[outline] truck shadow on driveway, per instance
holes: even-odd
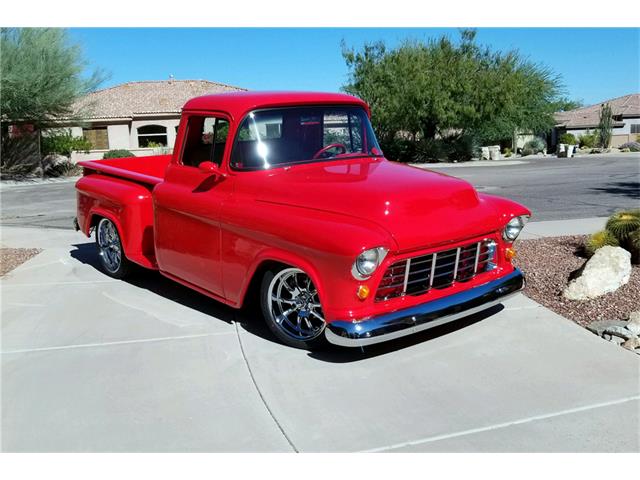
[[[255,302],[244,302],[248,305],[239,310],[234,309],[165,277],[156,271],[139,268],[129,277],[121,281],[136,287],[144,289],[208,316],[213,320],[220,320],[229,324],[236,322],[247,332],[268,341],[279,345],[283,348],[292,348],[280,344],[271,333],[262,319],[259,307]],[[332,346],[322,350],[308,352],[309,357],[329,363],[350,363],[388,354],[449,334],[479,322],[501,311],[505,307],[497,305],[482,312],[412,335],[383,343],[360,348],[351,348]],[[81,263],[89,265],[107,277],[102,271],[98,259],[95,244],[91,242],[72,245],[76,248],[70,251],[70,256]]]
[[[156,271],[139,268],[127,278],[122,280],[122,282],[141,288],[204,314],[231,324],[235,318],[235,313],[233,309],[193,290],[165,277]],[[74,244],[75,250],[70,250],[70,256],[84,264],[91,266],[110,279],[102,270],[99,263],[95,243]]]

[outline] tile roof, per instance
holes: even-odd
[[[625,117],[635,117],[640,116],[640,92],[609,100],[593,105],[564,112],[558,112],[554,115],[557,126],[561,126],[569,128],[577,128],[598,127],[601,105],[605,103],[609,103],[612,109],[614,117],[620,116]]]
[[[86,119],[128,118],[145,114],[159,114],[180,113],[183,106],[189,99],[207,94],[242,91],[247,89],[204,80],[165,80],[161,81],[150,81],[130,82],[93,92],[78,100],[74,105],[74,115]]]

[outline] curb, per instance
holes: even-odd
[[[63,177],[43,179],[37,178],[33,179],[17,180],[4,180],[0,181],[0,190],[22,187],[37,186],[53,184],[62,184],[75,182],[82,177],[80,176],[75,176],[71,177]]]

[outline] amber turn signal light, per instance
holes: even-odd
[[[359,299],[363,301],[364,300],[369,296],[370,290],[368,286],[364,285],[360,285],[357,290],[356,294]]]
[[[505,256],[506,260],[511,261],[516,256],[516,252],[514,248],[509,247],[505,249]]]

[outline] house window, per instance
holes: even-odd
[[[159,125],[148,125],[137,128],[138,136],[138,143],[140,148],[145,148],[159,146],[166,147],[168,143],[167,140],[167,132],[166,127]]]
[[[108,135],[106,127],[99,127],[97,128],[83,128],[83,137],[88,140],[92,144],[91,149],[105,150],[109,148],[108,141]]]
[[[630,133],[635,134],[639,134],[640,132],[640,123],[638,124],[631,124],[630,127]]]

